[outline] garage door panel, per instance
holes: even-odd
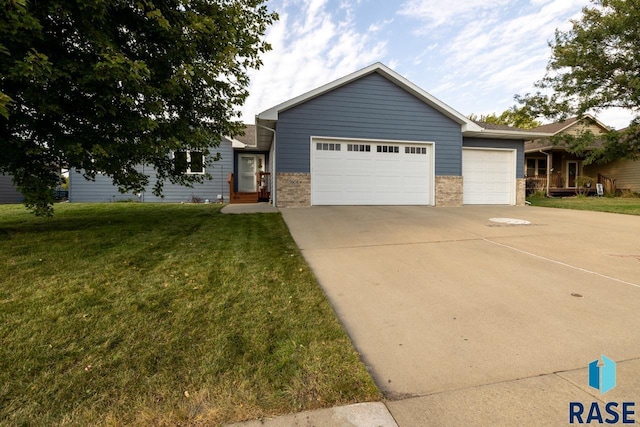
[[[514,151],[505,150],[463,149],[463,204],[513,204],[515,185]]]
[[[425,205],[430,203],[432,187],[432,152],[430,146],[403,143],[371,141],[359,142],[341,142],[340,151],[318,150],[315,139],[312,145],[312,204],[317,205],[391,205],[395,204],[414,205]],[[405,147],[414,147],[414,153],[405,153]],[[340,143],[336,141],[322,139],[322,142]],[[348,144],[352,144],[351,151],[347,150]],[[378,151],[378,146],[386,151]],[[421,154],[423,147],[426,153]],[[370,151],[365,151],[368,145]]]

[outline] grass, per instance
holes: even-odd
[[[636,215],[640,215],[640,198],[604,197],[592,197],[577,196],[573,197],[558,198],[530,197],[527,199],[534,206],[569,209],[586,210],[625,214]]]
[[[36,218],[20,206],[0,206],[0,425],[212,425],[308,409],[379,399],[380,395],[278,214],[223,215],[215,205],[68,204],[57,206],[55,218]]]

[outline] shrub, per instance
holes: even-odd
[[[631,190],[632,189],[621,189],[620,192],[620,197],[623,198],[639,198],[640,196],[640,194]]]
[[[575,178],[576,185],[576,194],[581,195],[587,195],[594,183],[594,179],[586,175],[582,175]]]

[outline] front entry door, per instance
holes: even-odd
[[[575,188],[576,186],[576,179],[579,173],[578,165],[578,161],[571,161],[567,162],[567,187],[570,188]]]
[[[265,157],[264,155],[256,154],[240,154],[238,160],[239,177],[238,186],[238,192],[257,192],[257,185],[256,172],[264,171]]]

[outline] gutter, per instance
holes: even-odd
[[[272,143],[273,147],[273,157],[272,162],[273,160],[272,183],[272,206],[276,207],[277,190],[276,167],[276,131],[263,125],[259,124],[259,119],[257,115],[255,118],[255,126],[262,129],[270,131],[273,133],[273,139]],[[258,134],[256,131],[256,148],[257,146],[257,140]]]
[[[547,170],[546,190],[546,196],[549,197],[550,174],[551,166],[549,160],[550,156],[551,155],[541,149],[538,151],[546,156],[547,163],[546,172]]]

